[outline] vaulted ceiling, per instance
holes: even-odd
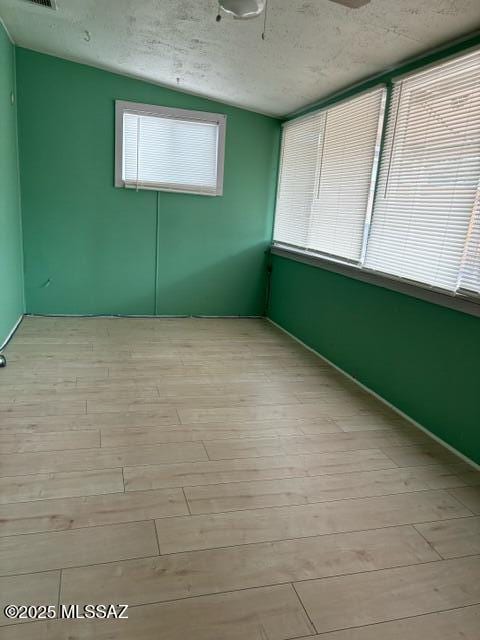
[[[217,24],[218,0],[56,0],[57,11],[33,5],[29,0],[0,0],[0,14],[15,42],[21,46],[216,99],[268,114],[283,115],[414,56],[480,29],[480,0],[374,0],[360,9],[348,9],[329,0],[269,0],[265,40],[261,36],[263,29],[263,18],[240,22],[226,16]]]

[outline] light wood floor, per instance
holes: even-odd
[[[0,587],[2,612],[5,604],[129,603],[128,621],[62,621],[14,623],[2,617],[0,637],[11,640],[281,640],[318,637],[327,640],[472,640],[480,639],[480,475],[269,324],[261,320],[25,318],[7,350],[8,367],[0,372]]]

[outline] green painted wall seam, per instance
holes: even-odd
[[[155,225],[155,261],[154,294],[154,316],[158,315],[158,298],[159,276],[159,235],[160,193],[159,191],[156,192]]]
[[[14,70],[14,93],[15,107],[16,131],[17,164],[18,186],[18,203],[20,215],[20,220],[21,246],[20,244],[22,271],[21,269],[22,293],[22,299],[23,303],[22,308],[22,314],[25,314],[26,310],[25,280],[24,276],[25,270],[25,265],[23,225],[21,189],[21,178],[20,155],[19,141],[18,118],[18,102],[17,79],[16,48],[16,46],[13,46]]]

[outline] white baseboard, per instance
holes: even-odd
[[[2,351],[7,345],[17,329],[22,320],[24,316],[22,313],[18,319],[13,327],[0,347],[0,351]]]
[[[368,387],[324,356],[306,344],[301,340],[267,316],[266,320],[321,359],[358,386],[394,411],[428,436],[457,456],[464,462],[470,465],[479,472],[480,466],[472,460],[460,452],[413,419],[374,391]]]

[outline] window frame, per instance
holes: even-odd
[[[475,316],[480,318],[480,297],[474,293],[458,288],[455,292],[437,288],[426,283],[414,281],[385,272],[374,270],[364,266],[365,253],[362,257],[362,261],[354,263],[338,257],[320,253],[275,241],[272,233],[271,253],[276,255],[323,269],[408,295]],[[363,93],[382,87],[386,87],[386,98],[380,144],[378,163],[376,168],[373,192],[372,213],[377,192],[381,163],[389,160],[384,158],[385,134],[391,118],[397,115],[391,112],[391,101],[394,84],[407,78],[420,74],[449,61],[479,50],[478,44],[441,57],[433,62],[421,64],[406,72],[396,71],[390,72],[376,82],[372,82],[366,89],[362,84],[355,91],[325,100],[325,105],[316,108],[285,121],[283,125],[293,121],[299,121],[318,112],[325,111],[347,100],[352,100]],[[371,220],[370,219],[365,239],[368,244]],[[283,136],[280,148],[280,162],[283,154]]]
[[[118,100],[115,100],[115,168],[114,187],[119,188],[169,192],[208,196],[223,196],[223,191],[225,150],[226,124],[227,116],[223,114],[192,110]],[[123,147],[124,117],[125,113],[137,115],[154,116],[190,122],[213,123],[218,124],[217,159],[217,177],[215,191],[209,192],[181,187],[166,183],[148,186],[131,186],[123,181]]]

